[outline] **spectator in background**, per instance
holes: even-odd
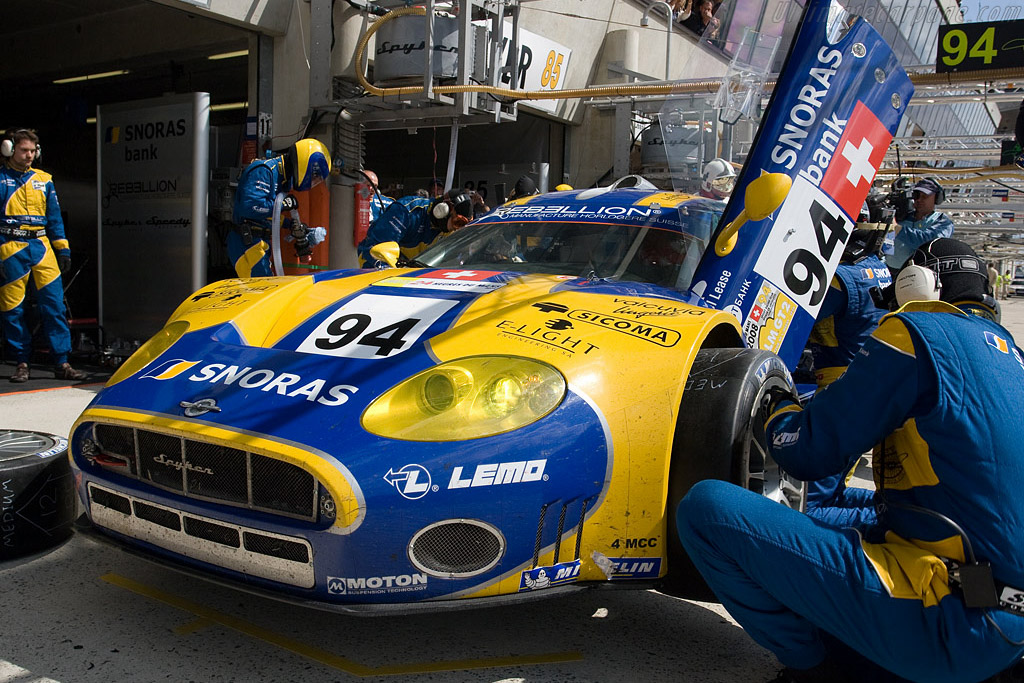
[[[510,201],[538,194],[538,189],[536,183],[527,175],[522,175],[516,182],[511,193],[509,195],[507,200]]]
[[[1004,300],[1008,298],[1008,294],[1010,283],[1012,279],[1011,271],[1008,268],[1003,275],[999,276],[999,283],[998,298],[1004,299]]]
[[[987,264],[987,274],[991,290],[995,293],[998,293],[999,274],[993,262],[989,261]]]

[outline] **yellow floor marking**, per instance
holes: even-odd
[[[177,627],[172,630],[179,635],[185,636],[213,625],[215,623],[208,619],[201,617],[192,621]]]
[[[102,575],[102,580],[114,585],[196,615],[199,619],[181,628],[195,627],[200,628],[212,622],[339,670],[360,677],[409,674],[448,671],[579,661],[583,659],[582,653],[574,651],[559,653],[417,663],[370,667],[306,644],[161,590],[113,573]]]

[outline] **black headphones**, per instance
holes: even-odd
[[[6,158],[12,157],[14,152],[14,137],[22,133],[35,133],[33,129],[20,128],[6,134],[7,137],[0,143],[0,155]],[[38,161],[41,157],[41,146],[37,142],[36,147],[36,160]]]

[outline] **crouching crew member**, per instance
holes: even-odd
[[[890,272],[881,257],[883,243],[890,226],[883,222],[870,222],[869,211],[866,204],[850,238],[823,302],[809,340],[816,380],[819,392],[843,374],[886,312],[873,301],[871,290],[888,288],[892,283]],[[842,526],[857,526],[874,523],[875,515],[872,505],[873,490],[847,487],[848,473],[841,473],[808,484],[806,511],[811,517]]]
[[[273,276],[269,254],[274,204],[278,193],[309,190],[329,175],[331,168],[330,156],[324,144],[314,139],[301,139],[280,155],[252,161],[241,173],[236,192],[233,213],[234,228],[227,235],[228,255],[239,278]],[[326,230],[322,227],[310,228],[297,218],[297,199],[289,194],[283,200],[282,211],[293,212],[291,218],[282,216],[282,227],[291,230],[297,257],[301,258],[310,254],[314,246],[326,237]]]
[[[17,363],[11,382],[22,383],[30,378],[30,362],[32,351],[32,332],[25,323],[26,290],[30,279],[35,291],[40,318],[51,349],[57,379],[82,380],[88,375],[72,367],[67,361],[71,346],[71,337],[65,314],[62,274],[70,268],[71,258],[54,183],[51,174],[32,168],[39,151],[39,139],[33,130],[21,129],[13,132],[0,146],[5,161],[0,171],[0,206],[4,207],[0,221],[0,308],[5,336]]]
[[[733,484],[710,480],[697,483],[677,508],[678,530],[685,549],[725,607],[757,642],[771,650],[785,667],[779,680],[863,681],[871,679],[848,661],[872,662],[906,679],[935,683],[980,681],[1010,667],[1024,655],[1024,552],[1019,544],[1024,532],[1024,427],[1016,411],[1024,402],[1024,357],[1009,333],[995,322],[984,265],[966,244],[945,237],[923,245],[901,271],[894,286],[901,309],[885,317],[844,374],[802,409],[779,391],[765,429],[772,457],[788,472],[809,481],[844,472],[868,448],[877,443],[874,466],[880,524],[863,536],[856,530],[824,524]]]

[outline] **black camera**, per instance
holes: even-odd
[[[900,176],[891,183],[890,191],[885,197],[884,204],[888,207],[893,209],[895,218],[897,222],[901,221],[910,216],[914,215],[915,211],[913,200],[913,184],[909,178]]]

